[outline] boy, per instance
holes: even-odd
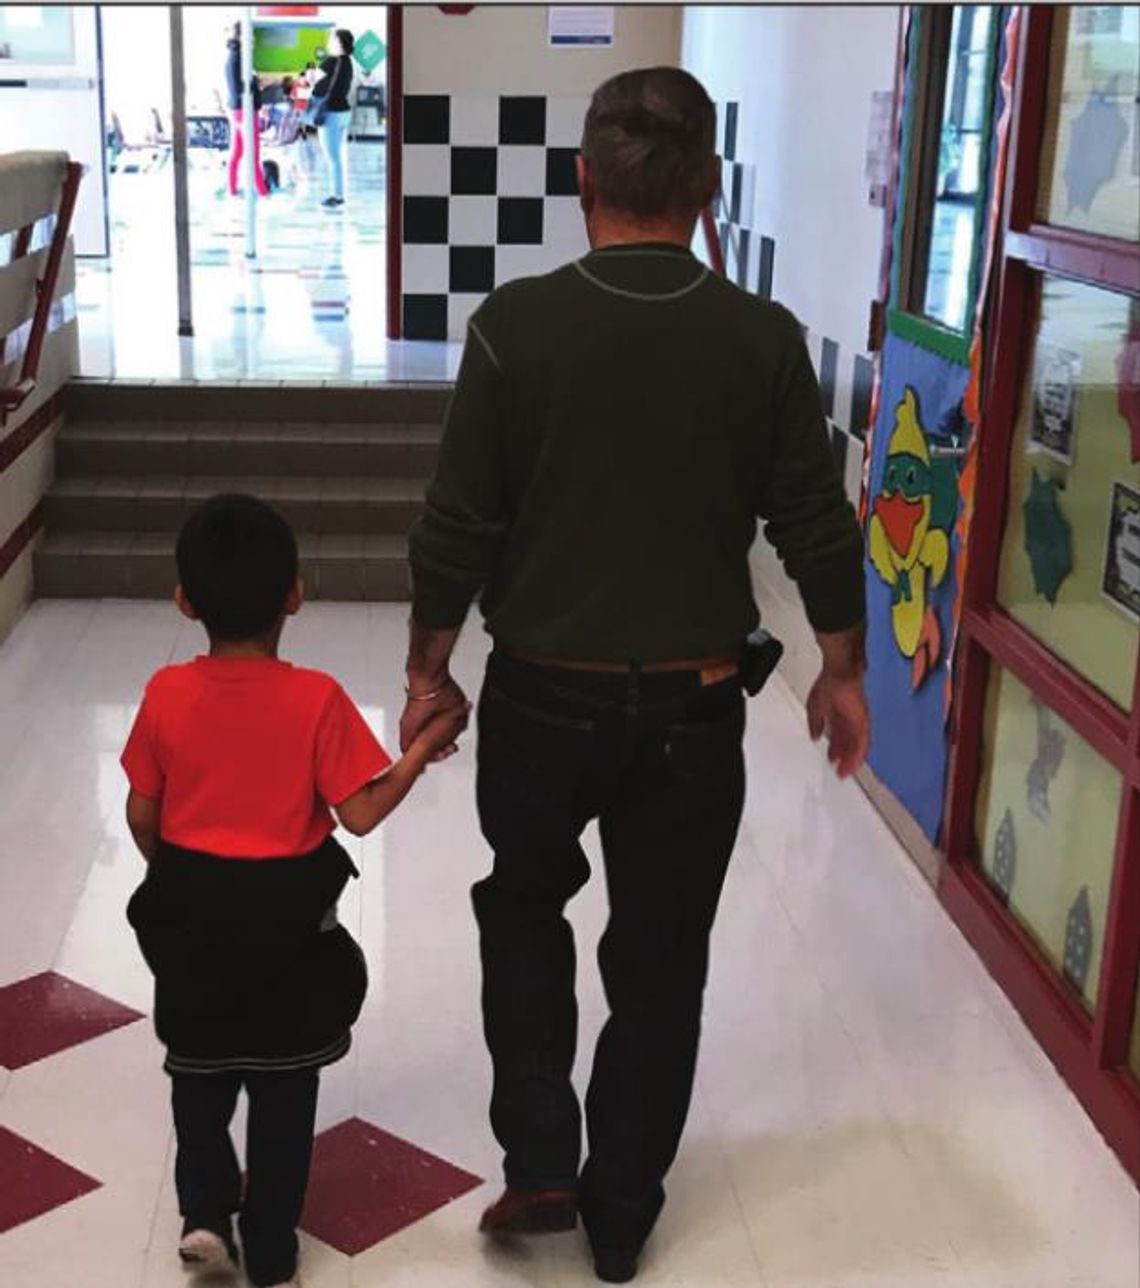
[[[208,500],[191,514],[177,539],[177,605],[186,616],[202,622],[209,637],[209,654],[159,671],[150,682],[121,760],[130,784],[126,820],[149,868],[127,911],[156,982],[154,1026],[167,1051],[177,1143],[176,1186],[184,1227],[179,1253],[187,1267],[213,1272],[237,1266],[231,1216],[238,1211],[246,1270],[256,1288],[297,1286],[297,1232],[308,1178],[320,1067],[345,1055],[368,981],[360,949],[336,918],[336,902],[355,867],[333,836],[335,817],[355,835],[365,835],[399,804],[432,758],[449,746],[467,722],[465,715],[433,721],[399,761],[393,764],[343,690],[331,677],[279,661],[276,651],[285,620],[302,605],[296,541],[287,523],[273,509],[249,496],[223,495]],[[242,1086],[249,1096],[245,1196],[228,1126]]]

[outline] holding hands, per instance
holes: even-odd
[[[471,705],[462,689],[454,679],[448,676],[440,683],[430,686],[409,676],[408,695],[400,725],[400,751],[406,753],[416,744],[430,753],[429,759],[434,762],[445,760],[458,750],[457,740],[469,723]]]

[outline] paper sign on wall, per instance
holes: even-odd
[[[550,6],[549,11],[549,44],[553,47],[608,47],[614,45],[614,8],[610,6]]]
[[[865,159],[865,174],[869,205],[876,207],[885,207],[893,152],[893,126],[894,91],[874,91],[871,97],[871,110]]]

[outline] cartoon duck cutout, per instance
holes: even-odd
[[[870,558],[877,572],[892,589],[891,617],[893,634],[903,656],[912,660],[912,687],[917,691],[939,660],[942,634],[938,616],[930,601],[930,592],[943,581],[949,568],[950,548],[948,529],[938,523],[942,518],[929,449],[920,421],[918,401],[914,388],[907,387],[903,400],[896,408],[895,425],[889,441],[883,483],[873,504],[868,539]]]

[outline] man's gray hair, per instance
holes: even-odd
[[[686,71],[668,66],[624,72],[601,85],[594,94],[585,122],[582,151],[590,166],[599,203],[608,209],[641,218],[696,214],[713,196],[716,117],[714,105],[700,82]]]

